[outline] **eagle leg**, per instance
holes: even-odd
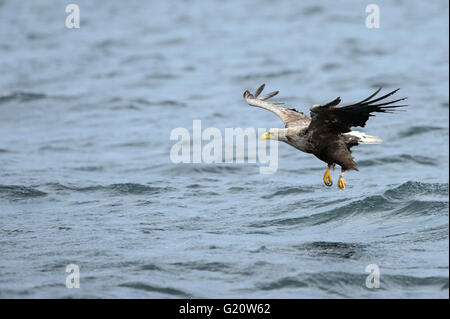
[[[331,166],[329,165],[323,176],[323,180],[325,184],[325,185],[330,186],[334,185],[333,184],[330,173],[330,168]]]
[[[340,176],[338,180],[338,187],[342,190],[344,190],[346,186],[346,182],[344,178],[343,177],[345,173],[344,169],[343,171],[342,169],[341,172]]]

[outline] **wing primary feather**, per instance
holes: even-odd
[[[400,99],[399,99],[392,101],[376,104],[370,104],[370,106],[379,107],[387,105],[396,103],[400,101],[402,101],[408,98],[402,98]],[[398,107],[396,106],[391,106],[394,107]]]
[[[249,98],[247,97],[252,97],[252,94],[248,91],[250,90],[246,90],[243,94],[244,99]]]
[[[340,97],[337,97],[337,98],[330,102],[324,105],[320,106],[321,107],[327,107],[334,106],[338,105],[341,101]]]
[[[404,107],[408,106],[407,104],[403,104],[403,105],[383,106],[379,108],[382,109],[389,109],[393,108]]]
[[[264,101],[278,94],[279,92],[280,91],[276,91],[269,93],[262,96],[262,97],[259,99]]]
[[[390,93],[387,94],[374,100],[370,101],[365,104],[368,104],[374,103],[376,102],[384,99],[396,93],[399,89],[399,88],[395,90],[390,92]]]
[[[378,88],[374,93],[367,98],[357,103],[354,104],[362,104],[369,100],[375,96],[380,92],[381,88]]]
[[[265,84],[263,84],[253,93],[255,94],[253,94],[256,99],[261,93],[264,89],[265,88]]]

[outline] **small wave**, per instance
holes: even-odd
[[[161,187],[151,186],[133,183],[126,183],[112,184],[107,186],[97,185],[93,186],[81,187],[68,186],[57,183],[53,183],[48,185],[56,190],[68,190],[80,192],[110,191],[116,194],[123,195],[129,194],[136,195],[146,194],[149,195],[153,195],[173,190],[172,188],[168,187]]]
[[[176,37],[174,38],[170,38],[159,41],[157,41],[154,45],[159,47],[160,46],[168,46],[177,45],[181,44],[185,42],[185,39],[180,37]]]
[[[299,245],[293,247],[299,250],[304,251],[309,255],[316,257],[328,257],[348,259],[359,259],[363,254],[367,246],[363,244],[357,243],[333,242],[320,241],[316,242],[312,242]]]
[[[405,199],[409,199],[413,195],[438,195],[449,196],[449,187],[448,183],[428,183],[409,181],[404,183],[397,187],[385,191],[384,196],[390,199],[400,200]]]
[[[384,55],[388,52],[387,51],[382,49],[365,49],[358,47],[354,47],[350,48],[350,55],[353,57],[364,56],[362,57],[373,56],[380,56]],[[376,88],[383,87],[390,87],[394,86],[392,85],[386,81],[382,82],[380,82],[372,83],[372,87]]]
[[[362,213],[393,209],[395,205],[389,203],[386,199],[378,195],[376,196],[369,196],[362,200],[355,201],[337,208],[327,211],[307,216],[274,219],[252,224],[249,226],[253,227],[284,226],[292,226],[296,225],[309,226],[315,226],[329,222],[343,219],[355,213]]]
[[[271,194],[261,196],[261,198],[268,199],[270,199],[276,197],[289,195],[293,195],[306,193],[310,193],[314,192],[314,190],[310,188],[294,187],[285,187],[287,188],[283,188]]]
[[[213,196],[220,196],[220,194],[215,192],[209,191],[197,190],[197,191],[190,193],[190,196],[196,197],[207,198]]]
[[[368,293],[374,292],[365,287],[366,274],[359,274],[344,272],[324,272],[320,273],[302,273],[295,276],[287,276],[274,280],[257,284],[257,289],[266,290],[277,290],[297,288],[314,288],[342,297],[351,297],[365,291]],[[397,292],[403,293],[407,290],[411,292],[418,291],[425,287],[430,287],[437,288],[437,290],[448,290],[448,278],[439,276],[429,277],[420,277],[401,275],[384,274],[381,279],[380,290],[393,291],[393,295]],[[310,289],[308,289],[308,294],[310,294]]]
[[[166,295],[181,297],[189,297],[191,296],[187,293],[181,290],[169,287],[163,287],[151,285],[140,282],[130,282],[128,283],[124,283],[119,285],[119,287],[125,287],[138,290],[143,290],[149,292],[154,292]]]
[[[312,5],[305,7],[302,11],[302,15],[308,17],[312,17],[310,16],[315,15],[323,13],[325,11],[324,7],[323,7],[319,5]]]
[[[126,148],[130,147],[135,148],[133,147],[141,148],[145,148],[149,146],[151,144],[147,141],[137,141],[133,142],[129,142],[127,143],[116,144],[110,145],[110,147],[119,148]]]
[[[169,73],[153,73],[145,77],[146,80],[158,80],[173,79],[177,79],[178,77],[177,75]]]
[[[297,69],[292,69],[294,70],[287,69],[289,70],[283,70],[275,72],[259,73],[249,74],[235,77],[236,80],[240,81],[255,80],[260,79],[264,80],[268,78],[275,79],[273,78],[278,78],[293,75],[297,75],[303,73],[303,70]]]
[[[398,215],[413,216],[440,215],[444,216],[448,214],[449,203],[441,201],[427,201],[413,200],[408,202],[404,205],[398,209],[397,209],[390,214],[391,216]]]
[[[227,117],[223,114],[224,113],[215,112],[213,113],[208,116],[207,115],[207,119],[215,119],[213,118],[219,119]]]
[[[168,99],[160,100],[150,100],[143,98],[125,99],[121,97],[114,97],[109,100],[109,104],[117,104],[112,107],[113,110],[127,109],[140,110],[142,109],[138,106],[146,107],[144,106],[164,106],[181,107],[185,107],[187,103],[180,101]]]
[[[435,159],[427,156],[417,155],[411,155],[404,154],[400,155],[387,157],[375,158],[377,159],[362,160],[358,161],[358,167],[367,167],[374,166],[382,164],[403,163],[409,163],[411,162],[423,165],[430,166],[438,166],[439,162]]]
[[[0,194],[3,198],[8,199],[15,200],[45,196],[48,194],[32,187],[28,187],[19,185],[0,185]]]
[[[177,176],[182,175],[189,175],[193,174],[196,175],[200,173],[206,173],[211,174],[238,173],[242,171],[244,166],[238,165],[216,164],[203,165],[187,164],[179,164],[174,167],[167,169],[167,173],[173,176],[173,175]]]
[[[170,265],[178,267],[181,269],[187,269],[203,271],[220,272],[227,272],[225,271],[231,268],[231,266],[225,263],[219,262],[186,262],[182,263],[173,263]]]
[[[385,191],[383,195],[375,195],[369,196],[360,200],[356,200],[336,208],[315,214],[306,216],[273,219],[251,224],[248,226],[258,228],[274,226],[314,226],[330,222],[344,219],[355,214],[361,214],[381,212],[390,212],[384,218],[388,217],[392,218],[399,215],[417,216],[434,215],[447,215],[449,205],[448,200],[427,200],[415,198],[422,195],[436,195],[440,196],[444,195],[448,196],[448,184],[438,184],[415,182],[409,181],[395,188]],[[291,208],[295,211],[295,206]]]
[[[203,188],[203,186],[199,184],[190,184],[186,186],[187,188],[192,189],[196,189]]]
[[[337,63],[327,63],[323,65],[322,65],[321,69],[324,71],[330,71],[334,70],[339,69],[342,67],[341,64]]]
[[[47,97],[47,95],[39,93],[23,92],[18,92],[12,93],[8,95],[2,96],[0,96],[0,104],[6,103],[12,101],[26,102],[45,98]]]
[[[114,106],[111,107],[111,110],[116,111],[120,110],[124,110],[129,111],[129,110],[136,111],[140,111],[141,109],[141,108],[133,104],[129,103],[129,104]]]
[[[386,289],[397,287],[401,288],[404,287],[410,290],[413,290],[421,287],[428,286],[432,286],[438,288],[438,290],[448,290],[448,286],[449,278],[447,277],[436,276],[424,277],[419,277],[403,275],[384,275],[382,280],[386,285]]]
[[[170,106],[181,107],[185,107],[186,105],[187,104],[179,101],[171,100],[162,100],[160,101],[153,101],[149,102],[149,105],[162,106]]]
[[[285,277],[278,280],[267,283],[265,283],[257,285],[258,289],[265,290],[276,290],[286,288],[305,288],[309,286],[307,282],[295,277]]]
[[[49,37],[49,34],[39,33],[31,32],[27,34],[27,39],[30,40],[41,40]]]
[[[100,166],[80,166],[82,167],[77,167],[73,168],[73,170],[80,171],[90,172],[103,171],[104,169],[104,167]]]
[[[400,138],[410,137],[411,136],[418,135],[433,131],[443,130],[443,128],[434,126],[413,126],[405,130],[400,132],[398,135]]]
[[[234,193],[240,193],[244,191],[247,191],[247,189],[243,187],[233,186],[234,187],[229,187],[228,190],[229,192]]]
[[[70,147],[66,146],[59,146],[45,145],[41,147],[40,146],[39,151],[48,151],[61,152],[65,152],[73,150]]]
[[[104,49],[104,50],[112,48],[120,48],[126,46],[127,44],[125,40],[107,39],[102,41],[101,41],[94,44],[93,47],[96,49]]]
[[[137,98],[132,100],[131,101],[131,102],[143,105],[154,105],[151,102],[143,98]]]
[[[162,269],[156,265],[151,263],[143,265],[139,268],[142,270],[152,270],[161,271]]]
[[[122,72],[114,71],[110,71],[112,72],[105,72],[96,74],[94,77],[97,78],[101,79],[102,78],[113,78],[122,75]]]
[[[414,236],[413,242],[421,243],[425,241],[437,242],[440,241],[448,241],[449,235],[449,225],[450,224],[446,223],[442,225],[437,227],[431,227],[416,231],[416,236]]]
[[[146,54],[144,55],[133,55],[127,56],[121,60],[120,64],[121,66],[130,64],[134,64],[140,62],[150,61],[153,60],[160,61],[165,59],[164,56],[156,54],[152,55],[150,54]]]
[[[105,187],[101,187],[101,189],[111,190],[116,193],[121,194],[133,194],[137,195],[144,194],[152,194],[150,195],[158,194],[162,192],[165,192],[172,189],[169,187],[157,187],[144,185],[140,184],[130,183],[123,183],[119,184],[113,184]]]

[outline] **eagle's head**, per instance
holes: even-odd
[[[284,141],[284,140],[286,133],[286,129],[275,128],[271,128],[271,129],[260,136],[260,140],[267,140],[271,139],[273,140]]]

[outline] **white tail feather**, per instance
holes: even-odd
[[[362,132],[356,131],[352,131],[344,134],[345,135],[350,135],[355,137],[358,139],[358,143],[361,144],[380,144],[382,141],[379,137],[368,135]]]

